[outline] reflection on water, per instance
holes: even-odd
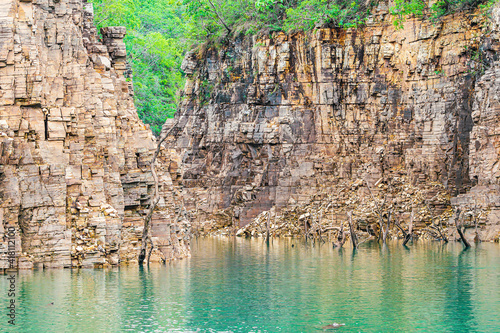
[[[269,246],[261,240],[209,238],[193,240],[193,258],[162,266],[157,264],[149,268],[127,267],[103,270],[57,270],[34,272],[20,272],[17,283],[17,324],[15,330],[7,324],[6,309],[0,319],[0,332],[190,332],[320,332],[322,326],[335,322],[347,324],[338,332],[411,332],[500,332],[500,245],[486,243],[465,252],[460,244],[417,243],[405,249],[399,244],[380,245],[368,242],[355,252],[350,248],[334,249],[328,244],[314,245],[291,239],[273,240]],[[0,299],[5,310],[8,303],[6,277],[0,279],[2,293]]]

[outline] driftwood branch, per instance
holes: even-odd
[[[322,233],[323,233],[334,230],[340,231],[341,229],[342,228],[332,226],[328,226],[330,227],[327,227],[323,229],[322,228]]]
[[[167,138],[173,130],[177,125],[182,117],[181,115],[172,126],[160,139],[157,144],[157,146],[152,159],[150,163],[150,167],[153,178],[155,184],[153,197],[147,214],[144,220],[144,225],[141,243],[141,248],[138,259],[138,264],[141,266],[146,258],[146,253],[149,242],[151,244],[151,248],[149,253],[147,257],[147,263],[149,264],[150,255],[153,247],[153,243],[150,237],[150,225],[152,217],[154,210],[160,199],[159,192],[159,185],[155,164],[161,149],[161,145]]]

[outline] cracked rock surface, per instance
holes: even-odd
[[[133,102],[133,91],[130,75],[126,65],[126,50],[123,41],[126,32],[124,27],[110,27],[102,29],[103,41],[98,36],[93,21],[93,6],[81,0],[4,0],[0,5],[0,222],[0,236],[4,236],[5,227],[14,226],[16,230],[16,255],[20,268],[65,267],[90,267],[115,265],[120,262],[136,260],[142,234],[142,220],[151,198],[154,185],[149,164],[157,143],[150,130],[139,120]],[[159,170],[162,199],[153,217],[152,234],[156,247],[152,260],[181,258],[189,255],[189,224],[183,222],[178,207],[174,205],[174,193],[169,173]],[[7,267],[7,243],[3,237],[0,246],[0,267]]]
[[[310,33],[276,34],[271,37],[238,39],[220,50],[200,48],[186,55],[183,68],[188,77],[180,110],[176,115],[180,122],[168,141],[171,156],[170,173],[183,187],[183,196],[194,223],[203,229],[240,228],[263,216],[265,211],[287,214],[291,207],[298,207],[297,214],[313,207],[326,207],[341,188],[360,188],[348,196],[344,195],[324,214],[339,214],[339,220],[346,220],[346,211],[352,202],[359,202],[360,219],[372,219],[365,205],[373,205],[366,186],[358,186],[367,181],[381,201],[386,196],[396,203],[403,222],[407,221],[411,211],[429,205],[435,216],[449,220],[453,206],[481,206],[480,237],[485,240],[496,239],[500,230],[498,164],[498,90],[500,73],[495,59],[499,47],[495,13],[490,24],[494,29],[485,29],[485,17],[477,14],[448,16],[436,24],[416,19],[408,19],[400,31],[394,28],[387,4],[381,3],[367,22],[366,28],[357,30],[317,29]],[[423,198],[410,206],[399,205],[408,195],[404,190],[410,187]],[[423,226],[430,223],[430,218],[421,217]]]

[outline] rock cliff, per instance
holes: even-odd
[[[188,77],[180,110],[177,115],[179,123],[168,143],[172,158],[170,172],[182,186],[185,203],[199,223],[210,220],[218,226],[244,226],[265,211],[271,210],[284,213],[285,207],[329,203],[324,213],[336,220],[345,219],[347,210],[355,210],[358,222],[366,225],[376,219],[374,200],[369,193],[370,187],[382,203],[383,197],[401,219],[408,220],[412,209],[417,211],[417,225],[424,227],[430,223],[432,216],[447,223],[452,213],[452,205],[463,205],[467,210],[466,219],[479,217],[480,238],[495,239],[500,231],[498,208],[500,201],[498,195],[498,82],[500,73],[496,58],[498,47],[498,28],[488,29],[492,25],[484,15],[473,13],[450,16],[435,24],[428,20],[408,19],[399,31],[393,25],[387,4],[381,3],[370,17],[365,28],[357,30],[317,29],[311,33],[275,34],[271,37],[236,40],[219,49],[201,47],[187,55],[183,68]]]
[[[80,0],[5,0],[0,5],[0,222],[0,236],[4,236],[6,228],[14,226],[16,231],[16,256],[19,268],[44,267],[90,267],[112,265],[136,259],[142,233],[142,221],[154,187],[149,162],[156,147],[156,141],[149,128],[139,120],[133,102],[133,92],[129,73],[126,66],[125,29],[121,27],[104,28],[100,39],[94,26],[92,5]],[[156,246],[155,259],[181,258],[189,255],[188,224],[173,221],[181,220],[178,207],[174,204],[175,193],[169,173],[159,172],[162,199],[153,217],[152,234]],[[3,237],[0,243],[0,268],[7,267],[7,240]]]

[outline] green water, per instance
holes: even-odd
[[[285,332],[322,332],[322,326],[336,322],[346,324],[335,332],[500,332],[500,248],[498,244],[485,243],[464,252],[458,243],[445,245],[420,242],[405,249],[396,243],[384,247],[366,243],[357,251],[347,248],[339,250],[327,245],[313,245],[290,239],[272,242],[269,247],[261,240],[229,239],[195,239],[192,245],[193,257],[164,266],[158,265],[143,270],[133,267],[99,270],[55,270],[18,273],[17,317],[15,330],[7,322],[7,286],[6,276],[0,276],[2,311],[0,332]]]

